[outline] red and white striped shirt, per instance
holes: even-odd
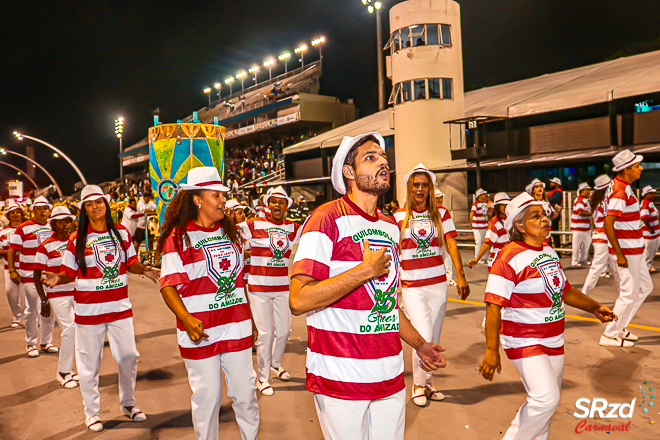
[[[404,389],[404,367],[402,346],[399,336],[399,312],[397,304],[397,288],[399,276],[399,252],[400,232],[395,222],[378,212],[374,217],[366,214],[346,196],[320,206],[310,215],[305,223],[293,267],[292,276],[305,275],[321,280],[337,276],[350,270],[362,263],[364,241],[368,239],[371,250],[385,249],[392,259],[389,274],[380,278],[370,280],[331,305],[307,313],[308,345],[306,365],[307,369],[306,387],[309,391],[347,400],[373,400],[390,396]]]
[[[502,317],[500,333],[500,341],[509,359],[516,359],[544,354],[551,355],[562,355],[564,351],[564,318],[565,312],[563,296],[571,287],[564,273],[557,254],[549,245],[536,248],[517,241],[511,243],[502,250],[491,268],[485,291],[485,302],[502,306]]]
[[[592,235],[592,243],[600,243],[607,244],[608,240],[604,229],[604,225],[606,205],[604,199],[597,207],[595,212],[593,214],[594,225],[594,229]]]
[[[618,217],[614,223],[614,228],[619,245],[624,255],[641,255],[643,252],[643,225],[640,218],[640,207],[637,199],[633,193],[630,184],[617,177],[615,177],[610,184],[605,196],[607,207],[606,215]],[[614,256],[615,252],[610,243],[609,249],[609,253]]]
[[[653,202],[649,201],[648,199],[644,198],[642,201],[640,213],[640,217],[642,220],[646,219],[650,225],[653,230],[649,231],[645,224],[643,228],[643,238],[649,240],[657,238],[660,236],[660,223],[658,219],[658,210]]]
[[[181,251],[177,251],[174,234],[170,235],[164,243],[161,274],[161,289],[168,287],[176,288],[188,312],[194,317],[202,322],[205,333],[210,336],[195,343],[191,340],[181,322],[177,318],[177,337],[181,356],[186,359],[204,359],[222,353],[245,350],[252,346],[252,328],[250,312],[243,288],[243,251],[241,247],[231,242],[219,223],[213,228],[204,228],[192,222],[187,222],[186,231],[190,239],[190,246],[181,245]]]
[[[438,232],[427,210],[420,212],[413,210],[402,236],[400,261],[401,265],[401,286],[405,288],[422,287],[446,282],[446,275],[443,257],[443,252],[438,239]],[[448,211],[443,207],[439,207],[444,239],[457,236],[454,223]],[[393,216],[399,227],[402,228],[406,215],[406,209],[402,208],[396,211]]]
[[[471,208],[471,213],[473,214],[471,226],[472,226],[472,229],[483,230],[487,229],[488,225],[488,206],[486,202],[481,202],[477,199],[473,204]]]
[[[63,254],[68,244],[68,239],[62,240],[52,234],[37,250],[33,268],[58,274],[63,271],[62,266]],[[64,284],[59,284],[52,288],[44,287],[48,298],[54,298],[74,295],[74,282]]]
[[[84,253],[86,265],[86,275],[82,274],[75,258],[75,248],[79,231],[74,232],[71,236],[63,257],[63,271],[71,278],[75,280],[75,323],[81,325],[93,325],[125,319],[133,316],[131,303],[128,297],[128,283],[127,268],[138,261],[132,239],[126,228],[119,224],[115,224],[121,236],[125,253],[115,235],[105,231],[95,231],[88,227],[88,232],[86,246]]]
[[[505,229],[501,221],[498,221],[497,216],[493,215],[489,223],[488,230],[484,241],[490,245],[488,264],[488,270],[490,270],[498,254],[509,242],[509,238],[508,233]]]
[[[20,259],[21,265],[17,270],[22,283],[34,283],[33,276],[33,264],[35,259],[37,248],[51,236],[52,232],[49,223],[41,224],[37,223],[33,218],[20,224],[14,233],[10,237],[10,248],[20,252]]]
[[[10,247],[10,236],[15,233],[17,227],[12,227],[11,224],[0,230],[0,250],[8,251]],[[20,254],[17,254],[17,257],[15,259],[15,269],[18,270],[20,266]],[[4,266],[5,270],[9,270],[8,257],[4,257]]]
[[[266,218],[254,218],[247,220],[247,227],[242,230],[250,244],[251,252],[250,271],[248,279],[248,291],[253,292],[289,292],[289,260],[293,246],[299,243],[301,224],[284,219],[281,223],[276,223],[270,216]]]
[[[589,203],[588,199],[580,195],[576,199],[573,204],[573,209],[571,218],[570,227],[571,231],[590,231],[590,216],[581,216],[580,213],[590,213]]]

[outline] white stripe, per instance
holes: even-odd
[[[506,278],[496,274],[492,273],[488,276],[487,284],[485,291],[494,295],[502,297],[508,300],[511,298],[512,293],[514,286],[514,282]]]
[[[344,273],[358,266],[363,261],[348,261],[334,260],[330,262],[329,278],[331,278]]]
[[[209,312],[209,304],[216,303],[215,296],[216,298],[216,293],[211,293],[207,294],[203,294],[186,297],[182,297],[182,301],[188,312],[190,313]],[[234,293],[233,298],[242,299],[241,303],[246,303],[244,288],[236,288],[233,293]]]
[[[120,300],[111,302],[97,303],[86,304],[80,303],[75,303],[75,314],[81,316],[96,316],[104,314],[122,312],[131,309],[131,303],[128,297]]]
[[[417,248],[413,248],[411,249],[402,249],[401,254],[401,260],[413,261],[417,259],[412,257],[420,250]],[[441,248],[437,246],[431,246],[424,250],[425,254],[424,258],[428,258],[432,257],[441,256],[442,254]],[[429,255],[426,255],[427,249],[433,253]],[[408,229],[405,230],[408,231]]]
[[[83,291],[96,291],[96,287],[104,284],[101,283],[102,277],[94,278],[86,278],[76,277],[75,282],[76,290]],[[128,278],[126,274],[117,276],[121,282],[121,285],[107,290],[113,290],[117,288],[121,288],[128,285]],[[93,267],[92,265],[87,267]]]
[[[513,290],[515,294],[537,294],[545,292],[545,285],[543,280],[540,276],[538,277],[530,278],[523,280],[516,285]]]
[[[204,338],[196,343],[191,340],[185,331],[182,331],[177,328],[177,338],[179,346],[183,348],[198,348],[210,345],[220,341],[234,340],[246,338],[252,334],[252,326],[250,318],[237,323],[230,323],[209,328],[205,328],[204,331],[210,338]]]
[[[393,379],[404,372],[403,351],[394,356],[377,359],[361,359],[343,358],[319,354],[308,349],[306,365],[308,372],[326,379],[343,382],[358,383],[377,383]]]
[[[502,320],[505,320],[519,323],[532,324],[547,324],[545,318],[551,316],[550,312],[552,308],[551,307],[545,308],[515,308],[507,307],[502,309]],[[563,306],[559,314],[562,316],[564,309]]]
[[[541,345],[552,348],[562,347],[564,344],[564,337],[563,333],[557,336],[548,338],[518,338],[504,335],[500,335],[501,344],[504,349],[515,348],[521,348],[536,345]]]
[[[253,285],[264,286],[289,286],[289,276],[266,276],[249,274],[249,284]],[[254,263],[251,263],[251,267],[255,267]]]
[[[409,270],[405,270],[401,269],[401,279],[408,281],[419,280],[423,280],[435,277],[439,277],[446,274],[444,263],[440,265],[428,268],[417,269]]]
[[[369,316],[373,313],[369,310],[361,310],[343,309],[335,307],[329,307],[308,313],[306,319],[307,325],[316,329],[327,331],[358,334],[365,334],[360,331],[362,326],[371,325],[372,327],[370,334],[375,333],[375,328],[379,323],[392,324],[399,323],[399,311],[396,309],[386,315],[378,314],[381,320],[377,323],[375,319],[369,319]],[[399,332],[398,328],[391,330],[378,332],[378,333]]]

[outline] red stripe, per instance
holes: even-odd
[[[376,334],[359,334],[321,330],[307,325],[308,333],[308,348],[312,351],[324,355],[342,358],[359,359],[380,359],[386,357],[394,356],[401,352],[402,348],[398,331]]]
[[[509,300],[499,295],[494,294],[489,292],[485,292],[484,302],[487,303],[498,305],[502,307],[508,307],[509,303]]]
[[[317,376],[307,372],[306,388],[312,392],[326,395],[334,398],[346,400],[375,400],[385,398],[397,393],[405,388],[404,377],[403,373],[395,378],[386,381],[375,383],[356,383],[336,381]]]
[[[288,283],[280,285],[268,285],[268,286],[252,284],[248,282],[248,291],[253,292],[277,293],[280,292],[288,292],[290,287]]]
[[[634,248],[622,248],[622,253],[625,255],[639,255],[643,254],[643,247],[636,247]],[[609,254],[614,255],[616,255],[613,249],[614,248],[608,247],[609,253]]]
[[[251,246],[251,257],[265,257],[269,258],[273,257],[273,252],[270,248]],[[291,252],[291,246],[284,254],[284,259],[287,260],[290,258]]]
[[[540,339],[554,337],[563,334],[565,326],[564,325],[564,320],[563,318],[557,321],[549,323],[539,324],[520,323],[506,320],[502,320],[502,329],[501,334],[504,335],[519,338],[535,338]]]
[[[509,302],[508,307],[520,309],[527,308],[548,308],[552,306],[552,300],[544,293],[537,293],[533,294],[513,294]]]
[[[113,289],[96,291],[83,291],[77,290],[75,294],[75,302],[82,304],[97,304],[117,301],[128,298],[128,289],[127,285],[122,287]]]
[[[195,186],[199,186],[203,187],[208,186],[215,185],[219,184],[224,186],[222,181],[210,181],[206,182],[193,184]]]
[[[288,265],[281,267],[263,266],[251,265],[250,272],[251,275],[264,276],[288,276],[289,272],[288,269]]]
[[[405,259],[401,261],[401,268],[406,271],[410,270],[432,268],[437,267],[444,264],[442,255],[436,255],[436,256],[414,259]]]
[[[219,341],[213,344],[196,348],[186,348],[179,346],[181,357],[195,360],[208,358],[222,353],[242,351],[251,348],[252,344],[252,335],[240,339]]]
[[[202,322],[205,329],[209,329],[215,327],[232,323],[242,322],[251,319],[249,307],[245,301],[243,303],[232,306],[226,308],[209,311],[192,313],[191,315]],[[185,331],[185,328],[181,322],[177,319],[177,328],[182,331]]]
[[[564,354],[564,346],[559,347],[555,348],[546,347],[541,345],[535,345],[526,347],[506,349],[504,350],[506,354],[509,359],[517,359],[539,355],[557,356]]]
[[[64,297],[70,296],[74,296],[75,292],[75,291],[72,286],[72,290],[66,291],[51,292],[47,292],[47,297],[48,299]]]
[[[443,283],[447,281],[446,275],[443,275],[435,277],[427,278],[420,280],[401,280],[401,286],[406,288],[423,287]]]
[[[133,316],[132,308],[127,310],[122,312],[116,312],[98,315],[85,316],[75,315],[75,323],[82,325],[95,325],[110,322],[112,322],[131,317]]]
[[[302,259],[294,263],[292,268],[291,277],[298,275],[302,275],[309,276],[318,280],[323,280],[329,278],[329,266],[315,260],[309,259]]]

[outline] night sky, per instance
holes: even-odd
[[[0,11],[0,31],[3,55],[0,82],[0,145],[24,153],[23,145],[11,136],[14,129],[52,143],[71,156],[92,184],[119,177],[118,141],[114,134],[114,118],[122,114],[126,119],[124,148],[142,139],[153,122],[152,111],[159,107],[161,122],[173,122],[208,104],[202,89],[285,50],[292,51],[300,43],[324,34],[328,41],[323,48],[324,74],[321,82],[323,94],[354,99],[362,117],[377,111],[375,17],[367,12],[360,0],[244,1],[91,1],[85,2],[57,2],[43,1],[3,2]],[[602,1],[527,0],[461,0],[465,91],[603,61],[616,53],[630,53],[657,45],[660,29],[658,2],[652,0]],[[37,147],[37,160],[54,175],[67,194],[77,178],[70,167],[44,147]],[[5,181],[17,175],[2,165],[0,169],[0,195],[6,195]],[[385,42],[389,35],[387,9],[397,1],[385,1],[383,18]],[[25,169],[24,162],[2,156],[3,160]],[[316,50],[307,51],[306,62],[318,58]],[[39,171],[36,180],[40,185],[50,183]]]

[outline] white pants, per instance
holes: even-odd
[[[484,241],[487,233],[487,229],[473,229],[473,232],[475,240],[475,259],[478,255]],[[487,251],[482,258],[482,261],[487,261],[489,254]]]
[[[585,295],[590,296],[600,277],[607,269],[608,265],[615,278],[615,283],[619,286],[616,260],[611,260],[608,249],[608,244],[604,243],[593,243],[594,253],[592,263],[582,288],[582,291]]]
[[[428,342],[440,343],[439,342],[447,307],[447,282],[430,286],[415,288],[402,288],[402,299],[411,323],[420,335]],[[431,372],[424,371],[419,365],[420,359],[416,351],[412,350],[413,385],[424,387],[433,385],[433,377]]]
[[[509,428],[504,435],[503,440],[546,440],[549,435],[551,419],[560,401],[560,393],[564,363],[564,356],[537,355],[520,359],[515,359],[511,361],[520,375],[523,384],[528,394],[526,401],[519,409]]]
[[[576,264],[581,263],[586,261],[588,256],[589,250],[591,243],[591,231],[572,231],[572,264]]]
[[[323,435],[325,440],[403,440],[405,425],[405,389],[388,397],[376,400],[350,400],[338,399],[320,394],[314,394],[314,398],[316,409]]]
[[[608,323],[603,335],[610,338],[616,338],[621,334],[624,328],[628,326],[639,308],[646,298],[653,290],[653,285],[646,262],[643,259],[643,255],[627,255],[628,268],[622,268],[617,265],[616,268],[619,278],[619,296],[614,304],[613,312],[618,316],[618,320]],[[616,265],[616,255],[610,255],[610,257]]]
[[[258,379],[262,382],[269,381],[270,377],[270,365],[278,369],[281,365],[282,357],[286,347],[291,325],[291,313],[289,307],[289,292],[270,293],[266,292],[248,292],[249,300],[253,318],[259,334],[256,342],[257,356]]]
[[[447,279],[448,281],[453,279],[453,262],[449,253],[447,249],[446,242],[442,248],[443,254],[443,258],[446,274]]]
[[[62,296],[64,297],[50,298],[49,301],[51,312],[55,317],[61,329],[61,338],[59,355],[58,372],[65,373],[71,373],[73,364],[75,351],[75,343],[76,327],[74,321],[75,317],[74,308],[74,296]]]
[[[80,377],[80,388],[83,399],[85,415],[89,417],[97,415],[100,410],[99,376],[106,333],[109,341],[110,350],[118,365],[118,381],[120,404],[127,407],[135,405],[134,392],[137,374],[139,354],[136,347],[132,317],[116,321],[93,325],[76,325],[75,352],[77,370]]]
[[[649,240],[645,239],[644,242],[644,258],[649,269],[653,264],[654,258],[660,246],[660,237],[653,239]]]
[[[14,321],[20,321],[24,317],[25,309],[25,299],[23,291],[19,287],[19,285],[15,285],[11,280],[8,269],[4,269],[4,283],[6,294]]]
[[[193,424],[196,440],[218,440],[219,422],[219,416],[222,398],[221,391],[221,371],[224,371],[228,395],[232,400],[232,405],[237,423],[243,440],[256,439],[259,425],[259,415],[255,382],[256,376],[253,365],[251,349],[235,352],[223,353],[209,358],[198,360],[184,359],[190,386],[193,393],[191,400]]]
[[[26,333],[26,342],[28,346],[36,345],[39,335],[41,344],[47,344],[52,342],[52,338],[54,325],[54,318],[52,314],[48,319],[41,316],[41,300],[36,289],[35,283],[23,283],[19,286],[24,290],[27,305],[24,318]]]

